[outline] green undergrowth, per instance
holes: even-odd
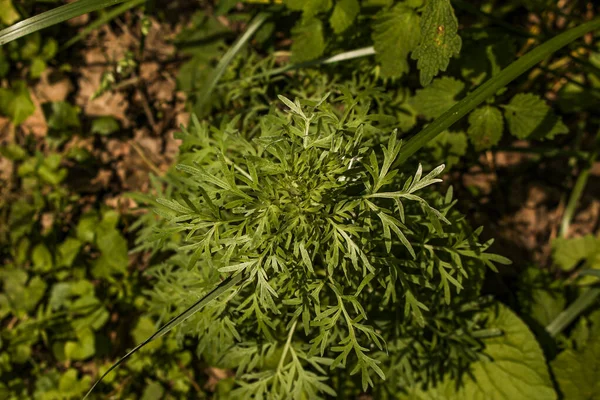
[[[177,88],[185,94],[191,117],[176,136],[181,142],[176,162],[164,175],[151,177],[149,193],[127,193],[144,213],[124,214],[80,193],[73,170],[97,171],[98,162],[91,153],[66,145],[75,137],[93,137],[95,145],[120,134],[120,124],[110,117],[89,118],[69,101],[41,105],[50,132],[42,145],[18,129],[36,110],[29,91],[48,64],[67,73],[71,68],[57,49],[67,40],[37,30],[81,13],[119,3],[84,0],[16,26],[0,33],[0,114],[10,119],[10,134],[0,149],[14,170],[1,198],[0,393],[7,398],[79,398],[83,396],[125,398],[313,399],[320,398],[427,399],[585,399],[598,397],[600,242],[595,231],[572,235],[575,214],[583,202],[596,156],[600,123],[595,114],[600,86],[597,7],[573,0],[566,5],[548,1],[346,0],[218,1],[189,13],[174,43],[183,60],[177,75]],[[494,243],[490,230],[475,225],[472,210],[485,210],[494,219],[510,213],[514,204],[484,205],[508,197],[460,185],[462,176],[474,171],[500,175],[493,160],[506,151],[525,153],[522,172],[533,175],[556,164],[565,212],[559,218],[558,235],[547,233],[548,261],[537,265]],[[135,0],[92,15],[103,24],[128,12],[167,18],[172,10]],[[131,51],[105,75],[96,95],[113,90],[135,74],[140,61]],[[0,0],[0,21],[7,27],[37,8]],[[83,45],[78,36],[68,44],[75,50]]]

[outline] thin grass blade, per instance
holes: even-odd
[[[85,395],[84,400],[88,397],[99,383],[111,372],[142,348],[150,342],[163,336],[200,310],[206,305],[233,287],[242,280],[242,274],[228,277],[224,280],[214,289],[177,316],[172,319],[160,328],[148,338],[139,344],[111,366],[94,384]]]
[[[74,44],[83,39],[89,34],[96,29],[116,18],[130,9],[142,4],[148,0],[132,0],[115,7],[107,12],[99,18],[94,21],[81,30],[77,35],[69,40],[62,46],[62,51],[70,47]]]
[[[394,164],[394,169],[402,164],[417,151],[474,109],[494,94],[540,62],[567,45],[584,35],[600,28],[600,17],[568,30],[545,42],[518,59],[502,70],[495,76],[488,80],[443,114],[416,135],[407,141]]]
[[[79,1],[61,6],[19,22],[1,31],[0,32],[0,46],[24,36],[42,29],[62,22],[81,15],[117,4],[127,0],[79,0]]]
[[[253,20],[251,21],[243,35],[235,42],[221,59],[207,80],[205,84],[199,92],[198,100],[198,104],[201,108],[206,103],[221,77],[231,62],[255,33],[270,16],[271,14],[267,12],[261,12],[255,16]]]

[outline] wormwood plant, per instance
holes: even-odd
[[[378,128],[380,116],[369,113],[370,105],[346,93],[335,101],[293,101],[280,96],[288,111],[273,110],[261,120],[259,132],[252,138],[232,128],[235,123],[219,128],[196,123],[182,135],[184,152],[178,169],[184,174],[183,184],[169,199],[159,199],[161,215],[168,221],[153,238],[165,241],[175,234],[185,234],[174,258],[153,271],[159,280],[151,302],[158,314],[178,314],[196,295],[200,297],[225,277],[242,276],[236,285],[188,319],[180,332],[199,336],[199,351],[212,365],[236,369],[240,381],[233,398],[315,398],[353,390],[353,382],[343,377],[360,373],[362,391],[388,378],[390,390],[419,382],[435,384],[445,373],[457,378],[477,357],[482,344],[475,338],[486,323],[483,311],[487,301],[478,295],[485,268],[509,261],[486,251],[491,242],[479,242],[480,230],[471,231],[461,214],[454,210],[451,188],[444,197],[432,188],[443,169],[442,165],[425,174],[420,164],[400,170],[390,168],[403,148],[395,133]]]

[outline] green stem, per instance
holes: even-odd
[[[124,2],[126,0],[79,0],[79,1],[61,6],[19,22],[1,31],[0,32],[0,46],[34,32],[84,14],[104,8]]]
[[[505,68],[497,75],[487,81],[454,106],[444,113],[406,143],[394,164],[395,168],[403,163],[418,150],[456,122],[466,115],[487,99],[541,61],[569,43],[589,32],[600,28],[600,17],[591,21],[566,31],[542,44],[518,59]]]
[[[580,199],[582,195],[588,180],[593,163],[596,158],[596,153],[593,153],[587,166],[582,170],[577,179],[570,196],[562,218],[559,236],[564,238],[568,233],[570,225]]]
[[[281,355],[278,365],[277,370],[279,373],[282,369],[284,364],[285,359],[290,348],[293,335],[295,331],[298,320],[296,319],[293,323],[288,334],[288,336]]]
[[[112,365],[94,384],[89,390],[83,399],[85,400],[99,383],[111,372],[135,353],[152,341],[163,336],[186,320],[212,301],[238,284],[242,279],[242,274],[228,277],[224,280],[215,288],[193,304],[184,311],[161,327],[149,337],[135,347],[124,356]]]
[[[553,338],[559,334],[571,323],[591,305],[592,305],[600,294],[600,288],[590,288],[583,293],[566,309],[562,312],[546,327],[546,330]]]

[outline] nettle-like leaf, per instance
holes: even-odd
[[[414,50],[419,43],[421,38],[421,29],[419,24],[420,16],[411,8],[402,3],[399,3],[389,10],[383,11],[378,15],[373,26],[373,40],[376,53],[376,59],[381,65],[381,73],[382,77],[399,77],[410,71],[407,59],[409,53]]]
[[[387,354],[387,344],[417,340],[421,343],[397,354],[409,368],[393,373],[394,381],[438,379],[445,370],[459,371],[476,359],[481,344],[470,335],[486,322],[472,316],[483,304],[477,297],[484,270],[497,262],[506,263],[504,258],[486,253],[491,242],[479,243],[480,230],[472,231],[453,207],[452,192],[443,197],[434,190],[444,165],[425,173],[421,164],[400,170],[391,168],[403,149],[396,133],[381,129],[377,119],[369,115],[371,104],[344,91],[341,100],[299,101],[280,96],[284,113],[275,108],[258,122],[252,141],[231,126],[210,127],[195,120],[185,132],[178,187],[169,197],[158,200],[164,224],[158,226],[153,240],[182,239],[167,247],[177,254],[152,272],[158,281],[152,296],[152,313],[178,315],[224,278],[241,277],[233,287],[193,314],[178,328],[180,333],[197,335],[200,339],[199,351],[212,365],[230,368],[238,365],[236,397],[268,397],[317,398],[325,393],[333,396],[330,379],[334,369],[343,368],[350,375],[359,374],[362,391],[384,380],[394,361]],[[464,334],[457,339],[450,333],[461,330]],[[472,303],[463,313],[461,304]]]
[[[316,18],[311,18],[307,19],[304,19],[297,23],[292,30],[293,43],[292,44],[292,58],[294,62],[302,62],[311,60],[319,57],[323,55],[325,48],[325,41],[322,21]]]
[[[335,33],[338,34],[342,33],[352,25],[360,11],[360,5],[358,0],[337,0],[329,21]]]
[[[600,337],[592,336],[582,348],[578,350],[568,349],[560,353],[551,363],[553,373],[563,398],[567,399],[580,400],[598,398],[600,395],[600,381],[598,377],[600,374]]]
[[[422,115],[429,119],[437,118],[438,117],[457,103],[457,96],[461,93],[464,88],[464,83],[452,77],[442,77],[434,80],[428,87],[417,90],[415,95],[410,101],[411,105]]]
[[[508,104],[503,106],[505,115],[510,133],[520,139],[551,139],[560,134],[564,134],[568,133],[568,129],[560,117],[556,116],[546,102],[537,95],[530,93],[523,93],[515,95]]]
[[[413,51],[411,58],[417,61],[417,66],[420,72],[420,81],[422,86],[427,86],[440,71],[446,71],[449,64],[450,58],[458,55],[461,49],[462,41],[457,32],[458,28],[458,23],[453,9],[449,0],[427,0],[425,6],[420,22],[421,30],[421,41],[417,48]]]
[[[529,328],[511,311],[506,306],[498,304],[490,310],[489,315],[488,327],[498,333],[489,338],[484,340],[485,345],[484,356],[478,361],[471,365],[469,374],[464,376],[461,386],[457,388],[456,382],[450,379],[446,379],[436,387],[426,391],[415,389],[407,399],[496,399],[500,400],[557,399],[557,394],[554,390],[543,352]]]
[[[473,111],[468,117],[469,127],[467,132],[470,140],[477,151],[485,150],[497,144],[501,139],[504,127],[504,122],[502,114],[498,108],[490,105],[485,105]]]

